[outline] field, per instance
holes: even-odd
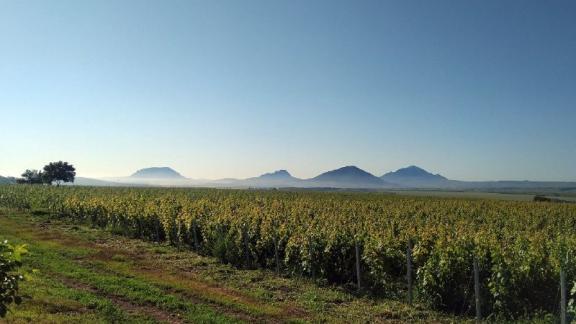
[[[422,305],[408,306],[402,300],[376,299],[352,293],[344,289],[323,284],[304,278],[288,278],[267,270],[243,270],[221,263],[216,259],[166,245],[123,237],[104,230],[54,219],[42,213],[17,212],[11,209],[0,209],[0,237],[18,243],[26,243],[31,252],[26,258],[26,273],[38,268],[22,285],[22,293],[28,297],[21,306],[13,307],[6,323],[46,322],[59,323],[96,323],[113,322],[120,323],[205,322],[209,323],[250,322],[358,322],[376,321],[397,322],[401,320],[445,322],[461,322],[465,319],[428,310]]]
[[[40,269],[22,288],[32,298],[14,309],[11,321],[43,320],[62,321],[207,322],[252,321],[269,322],[320,322],[413,321],[460,322],[473,317],[475,310],[474,262],[478,265],[478,283],[483,317],[491,321],[518,320],[553,322],[559,311],[559,272],[566,272],[569,289],[575,277],[574,254],[576,239],[576,205],[539,202],[503,201],[476,199],[432,198],[371,193],[339,193],[246,191],[191,189],[63,188],[36,186],[0,186],[0,238],[29,244],[28,268]],[[407,283],[407,265],[411,268],[411,289]],[[405,303],[411,290],[414,301],[412,305]]]

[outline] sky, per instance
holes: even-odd
[[[39,169],[48,162],[62,160],[75,164],[79,177],[121,177],[148,166],[169,166],[191,178],[249,177],[283,168],[304,179],[346,165],[355,165],[377,175],[413,164],[457,180],[549,180],[576,181],[576,1],[478,0],[321,1],[317,0],[264,1],[182,0],[86,0],[0,0],[0,175],[18,176],[26,169]]]

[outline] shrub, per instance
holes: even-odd
[[[26,247],[23,245],[13,246],[4,241],[0,243],[0,317],[5,317],[8,310],[8,306],[13,303],[16,304],[21,304],[22,299],[18,294],[18,283],[23,280],[23,276],[14,272],[21,266],[21,257],[26,251]]]

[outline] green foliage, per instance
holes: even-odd
[[[23,280],[23,276],[14,272],[22,265],[21,260],[22,255],[26,253],[26,245],[11,246],[7,241],[2,241],[0,244],[0,317],[5,317],[8,310],[8,306],[13,303],[18,304],[22,303],[22,299],[18,294],[18,285],[19,281]]]
[[[570,291],[570,295],[573,297],[568,300],[567,310],[569,319],[570,324],[571,323],[575,320],[576,320],[576,282],[572,282],[572,287]]]
[[[57,162],[52,162],[47,165],[43,168],[42,178],[43,182],[47,183],[51,183],[55,182],[59,185],[63,182],[73,182],[76,174],[74,166],[65,162],[59,161]]]
[[[35,170],[31,170],[27,169],[22,175],[22,179],[18,179],[17,181],[18,183],[35,184],[40,184],[45,182],[46,178],[45,174],[41,171]]]
[[[357,241],[361,249],[362,285],[376,295],[400,295],[405,294],[406,246],[409,239],[413,242],[413,264],[417,299],[438,309],[464,314],[474,314],[472,260],[477,259],[480,267],[481,294],[484,313],[518,319],[528,314],[554,313],[558,308],[558,275],[561,267],[572,281],[576,276],[576,205],[569,204],[406,197],[371,193],[363,194],[180,189],[120,188],[68,188],[19,186],[1,186],[0,191],[0,206],[49,209],[56,216],[69,218],[138,238],[194,248],[197,241],[200,251],[237,266],[254,266],[275,268],[275,253],[277,248],[282,270],[295,275],[305,275],[344,285],[355,282],[354,246]]]

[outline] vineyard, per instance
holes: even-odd
[[[22,185],[18,186],[0,186],[0,206],[19,209],[46,210],[54,217],[67,218],[94,226],[109,229],[118,234],[151,241],[165,242],[219,258],[223,262],[246,268],[264,268],[294,276],[306,276],[325,282],[354,288],[371,295],[401,298],[412,295],[415,301],[443,311],[459,314],[474,315],[476,297],[480,297],[483,316],[500,316],[515,318],[544,313],[558,314],[560,306],[560,272],[568,278],[568,291],[576,277],[576,204],[412,197],[374,193],[333,193],[191,189],[104,188],[60,187]]]

